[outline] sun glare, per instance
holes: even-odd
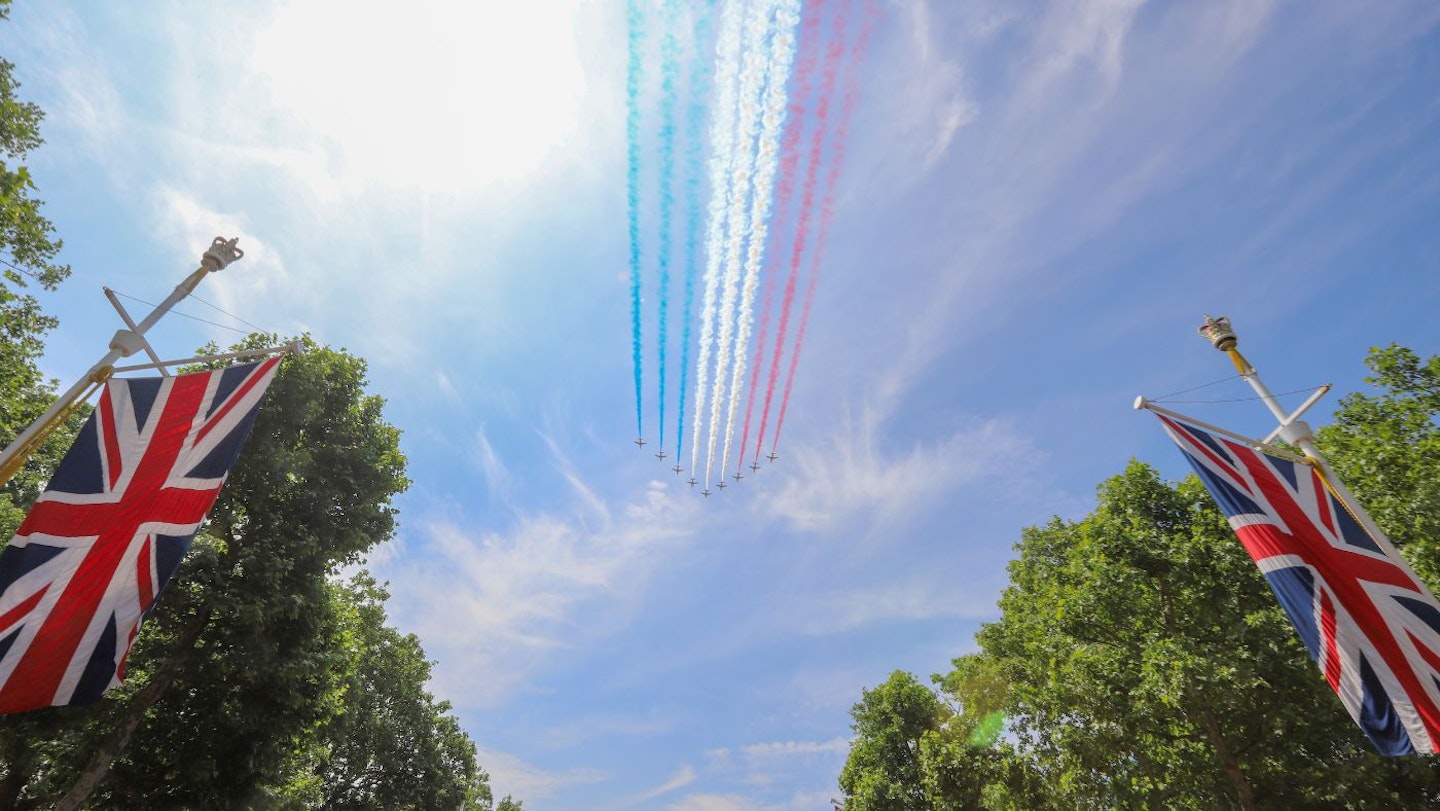
[[[390,184],[460,189],[521,181],[533,174],[556,149],[575,136],[585,79],[576,50],[573,21],[577,0],[451,2],[422,0],[406,3],[297,1],[281,6],[257,41],[253,64],[268,79],[274,101],[338,153],[337,168],[353,178]]]

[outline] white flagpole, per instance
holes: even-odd
[[[169,296],[139,323],[117,331],[109,342],[109,350],[86,374],[59,397],[43,415],[23,431],[0,454],[0,485],[8,482],[32,451],[51,434],[85,395],[105,382],[114,372],[113,362],[142,350],[152,353],[144,338],[145,333],[177,303],[189,295],[208,274],[223,269],[245,255],[237,246],[238,238],[226,239],[217,236],[201,257],[201,265],[176,287]]]
[[[1408,571],[1409,567],[1399,555],[1393,544],[1358,502],[1313,443],[1314,437],[1310,424],[1298,418],[1330,389],[1329,383],[1308,399],[1294,412],[1287,412],[1265,385],[1252,365],[1237,349],[1238,340],[1227,317],[1213,318],[1208,315],[1197,331],[1219,350],[1228,354],[1242,377],[1250,385],[1281,425],[1269,437],[1277,437],[1299,448],[1304,454],[1307,460],[1320,474],[1325,484],[1371,538],[1384,550],[1395,557]]]

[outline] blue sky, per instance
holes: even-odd
[[[1097,483],[1137,456],[1178,478],[1182,461],[1152,420],[1129,409],[1135,394],[1158,396],[1229,376],[1232,367],[1193,333],[1202,312],[1230,315],[1248,355],[1277,393],[1335,383],[1338,395],[1360,388],[1366,349],[1396,341],[1427,355],[1440,350],[1432,315],[1440,286],[1440,13],[1431,3],[880,0],[881,16],[863,71],[832,235],[778,463],[705,503],[634,444],[625,203],[625,7],[619,0],[395,4],[277,0],[237,9],[172,1],[133,5],[22,0],[0,28],[0,47],[49,119],[31,166],[75,274],[43,303],[63,321],[50,339],[45,368],[68,382],[98,357],[117,322],[99,286],[156,302],[190,270],[213,235],[240,236],[247,258],[204,283],[200,297],[271,331],[304,331],[365,356],[411,462],[399,536],[371,559],[392,587],[391,616],[438,660],[434,691],[453,702],[498,790],[523,796],[529,809],[825,809],[846,752],[850,704],[894,669],[941,672],[994,610],[1021,527],[1087,512]],[[151,337],[171,357],[233,332],[172,316]],[[1256,435],[1270,431],[1269,415],[1252,402],[1187,406],[1195,414]],[[1247,396],[1240,381],[1200,391],[1212,400]],[[202,304],[183,311],[225,322]]]

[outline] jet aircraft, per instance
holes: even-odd
[[[760,467],[757,462],[753,462],[750,466],[753,472],[758,472]]]
[[[666,457],[666,455],[662,447],[662,449],[658,451],[655,455],[657,458],[663,461]]]
[[[766,456],[772,462],[776,461],[779,456],[773,451]]]
[[[677,464],[671,469],[678,475],[683,471],[682,467]]]
[[[646,443],[643,437],[638,437],[633,441],[638,446],[643,447]]]

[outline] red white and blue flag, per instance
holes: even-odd
[[[1388,755],[1440,752],[1440,604],[1399,557],[1367,534],[1329,490],[1315,469],[1214,435],[1190,425],[1160,416],[1163,424],[1228,517],[1231,526],[1265,577],[1330,686],[1378,751]]]
[[[0,713],[95,702],[108,687],[122,683],[126,659],[142,620],[175,571],[214,502],[247,437],[279,361],[278,357],[261,362],[170,378],[111,379],[76,440],[0,558]]]

